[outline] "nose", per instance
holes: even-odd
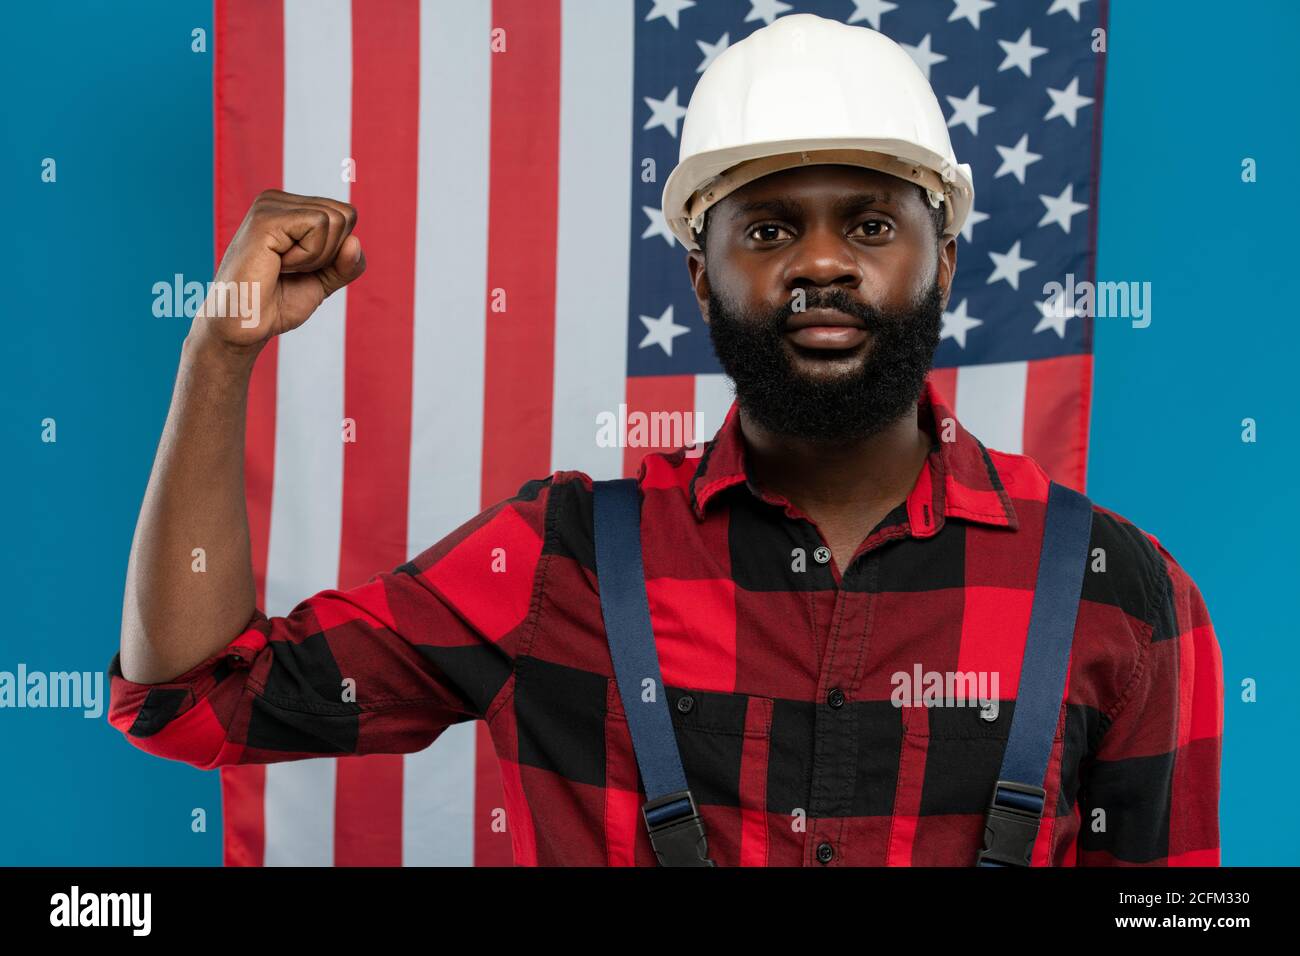
[[[810,224],[794,245],[785,268],[784,281],[788,289],[830,286],[839,286],[856,290],[864,278],[852,242],[830,225]]]

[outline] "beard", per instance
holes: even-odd
[[[871,334],[867,354],[851,371],[841,375],[807,376],[794,367],[784,325],[794,313],[793,302],[769,313],[744,315],[719,296],[710,282],[708,328],[716,356],[735,387],[737,402],[754,421],[773,433],[810,440],[839,441],[867,438],[902,418],[919,398],[940,340],[943,306],[937,271],[928,290],[908,308],[895,311],[876,309],[856,300],[843,288],[807,290],[806,308],[833,308],[859,319]]]

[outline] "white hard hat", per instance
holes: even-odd
[[[753,179],[794,166],[832,163],[864,166],[914,182],[926,189],[932,206],[945,205],[945,236],[958,234],[973,204],[974,188],[970,165],[957,163],[944,117],[931,86],[911,57],[895,42],[877,31],[805,13],[780,17],[719,54],[702,75],[690,99],[682,130],[679,161],[664,186],[661,208],[670,230],[689,249],[699,249],[691,229],[700,230],[705,210]]]

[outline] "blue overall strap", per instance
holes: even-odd
[[[1087,497],[1063,485],[1050,482],[1038,572],[1016,698],[1004,756],[985,821],[984,842],[976,866],[1029,866],[1045,803],[1045,775],[1058,721],[1091,535],[1092,505]]]
[[[593,482],[595,551],[600,601],[614,670],[646,796],[642,812],[656,856],[662,866],[714,866],[708,858],[706,834],[681,763],[654,641],[645,586],[640,533],[640,491],[635,478]],[[643,688],[651,691],[648,701],[643,696]]]

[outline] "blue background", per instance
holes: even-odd
[[[1203,590],[1222,647],[1226,686],[1221,835],[1224,865],[1300,863],[1300,821],[1288,796],[1297,792],[1297,631],[1293,607],[1300,578],[1300,520],[1286,503],[1298,458],[1286,411],[1294,383],[1291,308],[1276,302],[1290,286],[1292,182],[1300,143],[1292,112],[1300,84],[1292,47],[1300,31],[1300,4],[1267,2],[1181,3],[1171,19],[1164,4],[1112,2],[1105,101],[1098,279],[1152,282],[1152,325],[1136,330],[1125,320],[1098,319],[1088,493],[1160,538]],[[0,647],[0,669],[102,670],[117,647],[127,558],[135,521],[166,414],[187,320],[152,317],[153,283],[177,273],[205,281],[212,273],[211,7],[207,1],[46,3],[8,9],[0,49],[5,111],[0,171],[7,222],[0,237],[5,343],[0,391],[6,541],[0,571],[9,588]],[[220,864],[220,777],[138,752],[103,720],[87,720],[77,711],[0,710],[0,865]],[[209,30],[209,53],[190,52],[190,30]],[[41,159],[58,160],[58,184],[40,182]],[[1258,183],[1241,183],[1242,158],[1258,161]],[[1258,421],[1258,443],[1241,442],[1241,419]],[[1244,678],[1258,681],[1258,703],[1239,701]],[[58,420],[58,443],[39,440],[45,417]],[[190,832],[193,809],[207,810],[207,832]]]

